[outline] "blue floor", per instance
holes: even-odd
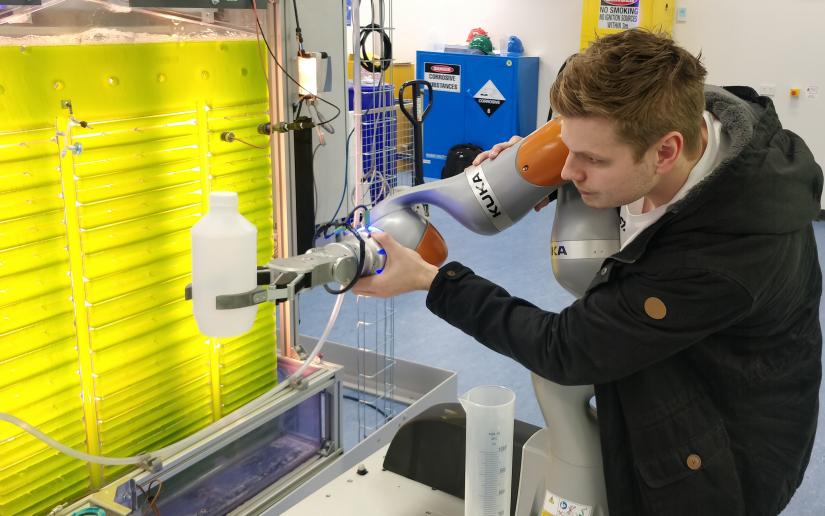
[[[459,261],[473,268],[475,272],[503,286],[513,295],[524,298],[547,310],[559,311],[574,299],[557,284],[550,269],[549,242],[554,210],[552,206],[539,213],[531,213],[514,228],[501,234],[489,237],[472,234],[438,209],[432,209],[432,220],[450,246],[449,259]],[[517,395],[516,418],[544,427],[544,421],[534,397],[528,371],[515,362],[491,351],[430,313],[424,303],[425,293],[414,293],[395,298],[395,352],[398,357],[458,372],[459,394],[477,385],[490,384],[504,385],[513,389]],[[825,428],[825,409],[819,415],[819,432],[804,482],[782,516],[820,516],[825,514]],[[301,296],[301,334],[320,336],[335,299],[320,288]],[[354,297],[345,302],[330,339],[350,345],[356,342],[356,316]],[[821,262],[825,252],[825,222],[815,224]],[[820,399],[825,399],[821,391]]]

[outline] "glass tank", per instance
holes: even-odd
[[[0,7],[0,286],[0,411],[21,418],[59,441],[86,453],[123,457],[157,449],[197,431],[271,388],[277,382],[273,309],[262,304],[254,330],[234,339],[211,339],[199,334],[183,289],[191,281],[190,228],[205,213],[210,190],[238,191],[241,213],[258,227],[258,263],[266,263],[273,253],[272,201],[268,139],[255,129],[268,119],[265,48],[256,35],[255,13],[250,10],[182,10],[132,8],[123,3],[86,0],[63,0],[34,5]],[[0,514],[38,514],[100,488],[127,471],[124,467],[96,466],[62,455],[16,427],[0,422]],[[229,143],[220,137],[229,130],[238,137]]]

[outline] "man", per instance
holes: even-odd
[[[561,384],[595,384],[610,516],[648,514],[778,514],[802,480],[811,453],[816,427],[821,366],[821,334],[818,315],[821,277],[811,221],[819,214],[823,174],[802,139],[781,127],[770,100],[745,87],[704,87],[705,70],[698,60],[667,37],[634,29],[600,39],[570,61],[551,89],[551,105],[562,118],[562,138],[570,151],[561,176],[575,185],[588,206],[620,208],[622,250],[606,259],[584,296],[559,313],[545,312],[453,262],[437,270],[385,235],[375,235],[389,256],[384,274],[359,281],[359,293],[386,296],[417,289],[428,290],[427,305],[434,313],[496,351],[512,357],[536,373]]]

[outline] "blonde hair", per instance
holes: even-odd
[[[675,44],[669,36],[640,29],[632,29],[598,39],[583,52],[571,57],[551,88],[550,101],[552,108],[564,117],[602,117],[615,123],[619,138],[633,148],[637,161],[660,138],[670,131],[677,131],[684,136],[686,156],[695,157],[701,150],[701,119],[705,105],[703,89],[706,70],[700,61],[701,55],[695,56]]]

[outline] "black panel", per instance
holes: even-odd
[[[314,174],[312,150],[313,140],[311,129],[294,130],[295,199],[295,213],[297,221],[297,254],[302,254],[314,246],[315,221],[314,188]],[[303,120],[300,118],[295,121]]]

